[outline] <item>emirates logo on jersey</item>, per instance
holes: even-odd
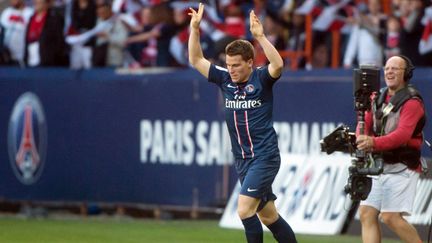
[[[231,109],[248,109],[257,108],[261,106],[262,105],[262,101],[260,100],[233,100],[225,99],[225,107]]]

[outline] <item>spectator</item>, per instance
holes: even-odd
[[[400,12],[400,8],[401,0],[391,0],[391,11],[393,15],[399,18],[401,13]]]
[[[169,51],[170,43],[171,39],[177,32],[181,30],[188,25],[187,21],[181,24],[175,22],[174,13],[173,9],[167,4],[159,4],[152,7],[152,18],[155,24],[151,30],[132,36],[127,39],[127,44],[143,42],[146,42],[155,37],[157,41],[157,52],[156,65],[164,67],[169,66],[176,66],[177,64],[173,57]]]
[[[421,22],[424,27],[422,36],[421,40],[419,44],[419,50],[420,54],[425,55],[431,55],[432,49],[432,6],[430,6],[425,9],[425,13],[421,21]],[[431,60],[432,58],[431,56],[429,60]]]
[[[225,24],[224,22],[225,27],[223,31],[228,35],[235,38],[244,38],[246,34],[246,27],[245,18],[244,16],[240,5],[232,3],[224,8]]]
[[[327,68],[329,64],[329,49],[325,41],[318,41],[314,43],[314,49],[313,47],[312,57],[310,65],[311,65],[311,69],[318,69]]]
[[[285,39],[283,36],[283,29],[280,23],[276,22],[270,15],[263,15],[262,20],[264,28],[265,34],[267,37],[269,41],[277,50],[281,50],[285,49]],[[255,41],[254,42],[256,50],[255,65],[260,66],[266,65],[268,61],[266,57],[262,47]]]
[[[261,21],[262,20],[266,13],[265,9],[266,7],[266,1],[264,0],[255,0],[251,1],[240,1],[241,3],[241,7],[243,11],[243,16],[245,16],[245,18],[246,38],[247,40],[254,41],[254,39],[249,30],[250,29],[249,22],[249,13],[252,9]],[[256,45],[257,48],[260,45]]]
[[[299,14],[294,11],[291,13],[285,10],[285,19],[288,26],[288,37],[286,45],[286,50],[296,52],[302,53],[305,48],[305,41],[306,37],[305,30],[305,15]],[[297,55],[296,59],[288,59],[284,61],[290,62],[286,65],[290,65],[293,61],[299,64],[296,66],[304,67],[306,62],[303,55]]]
[[[177,66],[188,65],[185,44],[188,37],[186,16],[184,12],[186,8],[199,3],[186,1],[153,1],[119,0],[110,11],[109,21],[98,21],[104,26],[96,26],[96,2],[101,0],[71,0],[66,9],[67,14],[66,21],[68,26],[64,26],[62,31],[51,31],[65,21],[48,21],[50,31],[38,34],[38,30],[45,22],[45,18],[32,19],[32,24],[28,24],[31,37],[27,40],[27,33],[21,34],[25,36],[24,42],[31,41],[20,49],[19,33],[25,32],[20,20],[29,21],[29,7],[24,7],[23,0],[10,0],[10,7],[4,10],[0,18],[3,29],[0,33],[0,64],[12,58],[14,63],[27,63],[31,66],[39,66],[66,65],[65,57],[70,54],[70,63],[72,68],[88,68],[92,66],[90,59],[94,51],[98,57],[91,58],[98,61],[98,66],[119,66],[126,63],[125,53],[129,52],[134,60],[141,66]],[[339,4],[337,13],[331,20],[327,19],[325,27],[333,30],[341,22],[351,22],[354,26],[351,30],[345,27],[348,41],[342,40],[343,65],[347,67],[365,63],[381,65],[383,53],[387,57],[400,53],[410,57],[417,66],[432,66],[432,52],[420,54],[419,48],[415,43],[420,43],[424,27],[421,22],[427,0],[390,0],[392,15],[387,22],[385,16],[380,10],[381,0],[357,1],[355,9],[349,0],[325,2],[319,1],[309,1],[222,0],[224,1],[209,1],[201,29],[202,35],[200,39],[204,52],[212,61],[224,63],[223,46],[234,38],[245,38],[253,41],[248,31],[248,12],[253,9],[265,26],[266,34],[278,50],[288,50],[287,55],[291,57],[291,53],[304,51],[306,38],[305,29],[305,15],[310,14],[316,17],[324,16],[325,9]],[[133,27],[131,15],[139,15],[140,27],[132,29],[134,34],[127,39],[127,50],[124,45],[124,35],[112,35],[113,28],[127,29]],[[52,8],[54,3],[63,7],[65,0],[44,0],[50,2],[50,20],[63,16],[59,8]],[[312,44],[311,56],[306,57],[312,59],[314,54],[323,53],[324,49],[320,42]],[[299,67],[305,67],[305,55],[294,56],[288,61],[295,61]],[[262,52],[258,44],[255,65],[264,65],[266,60],[261,58]],[[62,33],[68,33],[67,42],[71,45],[70,49],[58,40]],[[308,63],[306,67],[321,67],[330,60],[325,59],[315,65]],[[32,53],[44,56],[43,63],[37,58]],[[51,41],[59,51],[52,52]],[[129,18],[123,16],[122,11],[130,12]],[[109,25],[112,26],[106,31],[100,31]],[[42,37],[41,42],[37,39],[37,45],[33,45],[38,37]],[[302,12],[294,13],[294,10],[302,8]],[[117,60],[108,65],[108,59]],[[318,19],[315,17],[314,28]],[[399,27],[395,18],[399,19]],[[354,11],[356,18],[352,18]]]
[[[236,40],[236,38],[231,36],[226,36],[216,42],[214,48],[214,52],[215,56],[214,57],[214,61],[215,65],[223,66],[227,65],[226,64],[225,47],[230,43],[235,40]]]
[[[428,66],[432,65],[432,55],[422,55],[419,53],[418,42],[419,44],[423,33],[423,25],[421,24],[421,20],[424,14],[425,7],[422,0],[401,0],[400,9],[401,15],[401,19],[400,46],[401,54],[406,56],[411,59],[414,65],[419,66]]]
[[[385,16],[380,11],[380,0],[369,0],[367,7],[367,10],[362,8],[362,5],[359,6],[359,13],[349,39],[343,62],[345,68],[351,68],[356,60],[359,65],[366,64],[370,64],[380,66],[382,66],[383,58],[383,48],[381,38],[383,31],[383,26],[385,22]]]
[[[183,66],[188,66],[187,44],[189,32],[188,25],[187,10],[181,7],[177,6],[172,6],[174,7],[173,11],[174,19],[174,25],[177,26],[177,31],[174,36],[172,36],[169,42],[169,53],[175,60],[174,65]],[[204,52],[210,56],[214,56],[214,45],[213,41],[207,33],[203,33],[203,39],[202,44],[204,47]]]
[[[139,42],[131,43],[127,45],[127,48],[132,57],[138,62],[140,66],[155,66],[156,64],[157,48],[156,50],[157,41],[155,37],[150,37],[147,41],[143,41]],[[149,31],[153,28],[153,24],[151,10],[150,6],[144,6],[139,12],[139,28],[132,29],[132,32],[129,33],[130,37],[139,33],[144,33]]]
[[[267,14],[264,18],[263,26],[264,24],[265,33],[269,40],[272,44],[278,50],[284,50],[286,47],[285,43],[286,43],[284,36],[284,30],[281,24],[276,21],[268,15]]]
[[[400,34],[400,23],[398,18],[394,16],[390,16],[387,20],[387,31],[386,38],[385,53],[386,59],[388,59],[393,56],[401,54],[400,53],[399,42],[401,41],[399,40]]]
[[[34,8],[34,13],[29,22],[26,35],[25,56],[25,61],[27,65],[31,67],[42,66],[68,66],[68,50],[64,40],[63,30],[64,26],[64,19],[57,10],[51,7],[51,0],[33,0]]]
[[[96,6],[94,0],[73,0],[71,19],[71,24],[68,31],[69,35],[81,34],[92,29],[96,24]],[[70,64],[71,68],[77,69],[82,68],[91,68],[92,49],[95,44],[95,38],[92,38],[84,43],[75,45],[72,45],[70,55]]]
[[[108,66],[113,67],[118,67],[123,65],[124,57],[124,48],[127,38],[128,30],[122,19],[118,15],[114,15],[111,9],[111,3],[107,0],[101,0],[97,2],[97,25],[102,24],[107,24],[107,27],[97,33],[96,42],[93,52],[93,65],[100,67]]]
[[[0,49],[4,51],[1,52],[9,55],[8,60],[4,60],[4,62],[10,62],[5,64],[20,64],[20,66],[24,66],[25,40],[25,35],[26,27],[34,11],[29,7],[25,6],[24,0],[10,0],[10,6],[5,9],[2,13],[0,19],[0,23],[3,30],[3,38],[0,42]]]

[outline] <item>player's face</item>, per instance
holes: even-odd
[[[404,72],[406,71],[405,62],[402,58],[395,56],[396,57],[391,57],[386,63],[384,70],[385,81],[387,86],[390,90],[397,91],[405,86],[405,82],[403,78],[404,76]]]
[[[244,61],[240,55],[231,56],[227,55],[226,56],[226,65],[230,75],[231,79],[234,83],[240,83],[245,82],[247,81],[252,70],[252,60]]]

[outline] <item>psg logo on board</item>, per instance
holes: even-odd
[[[8,135],[8,148],[10,161],[15,174],[19,181],[27,185],[35,183],[39,178],[43,169],[47,144],[47,133],[46,122],[43,108],[39,99],[36,95],[30,92],[28,92],[21,95],[16,102],[13,108],[9,122]]]

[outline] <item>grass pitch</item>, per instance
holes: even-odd
[[[156,243],[212,243],[245,242],[243,231],[237,230],[225,229],[218,227],[218,221],[186,220],[180,220],[162,221],[108,217],[88,218],[73,218],[22,219],[15,217],[9,216],[0,217],[0,242],[15,243],[25,243],[29,242],[34,243],[95,243],[99,242],[104,243],[131,243],[135,242]],[[314,242],[325,243],[352,243],[361,242],[360,237],[348,236],[323,236],[297,235],[298,243],[310,243]],[[265,242],[275,242],[270,233],[265,233]],[[399,241],[391,240],[384,240],[383,243],[394,243]]]

